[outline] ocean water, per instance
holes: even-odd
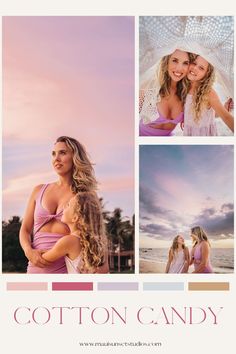
[[[211,248],[211,262],[213,269],[214,273],[233,273],[234,271],[234,249],[230,248],[230,249],[223,248],[225,249],[217,248]],[[168,255],[169,249],[165,248],[161,249],[153,248],[141,248],[139,253],[140,259],[152,261],[157,261],[155,262],[166,264],[168,259]]]

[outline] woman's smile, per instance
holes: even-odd
[[[187,75],[188,70],[189,66],[189,58],[187,53],[183,51],[179,50],[175,50],[175,52],[170,56],[168,66],[168,71],[169,75],[172,80],[177,82]]]

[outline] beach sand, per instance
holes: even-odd
[[[139,271],[141,273],[165,273],[165,267],[166,265],[162,263],[158,262],[151,261],[147,260],[140,259],[139,268],[140,266]]]
[[[147,260],[140,259],[139,266],[139,273],[155,273],[153,274],[160,273],[165,273],[166,264],[158,262]],[[188,273],[192,273],[194,269],[192,264],[192,266],[189,267]]]

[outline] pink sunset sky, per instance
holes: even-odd
[[[116,207],[123,209],[123,215],[131,217],[134,211],[134,17],[43,17],[3,17],[3,220],[15,215],[23,216],[28,197],[33,187],[37,184],[51,182],[57,178],[51,166],[51,149],[57,137],[63,135],[72,136],[84,144],[93,162],[99,185],[99,196],[103,197],[106,210],[112,211]]]
[[[158,247],[170,247],[175,235],[180,234],[184,236],[187,244],[191,245],[190,232],[191,227],[199,225],[206,231],[210,240],[212,247],[219,248],[233,248],[234,243],[234,145],[162,145],[144,145],[140,147],[140,214],[140,248]]]

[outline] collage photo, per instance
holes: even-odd
[[[45,1],[7,0],[1,18],[2,40],[2,209],[1,270],[0,274],[1,348],[8,353],[40,354],[44,353],[160,354],[212,352],[216,354],[231,353],[234,346],[234,329],[236,287],[235,260],[235,224],[234,203],[235,199],[234,70],[235,14],[227,0],[221,3],[179,1],[159,3],[155,0],[140,2],[93,0]]]
[[[234,134],[234,119],[233,115],[234,103],[234,78],[233,74],[234,54],[234,42],[233,17],[195,16],[166,16],[152,17],[139,17],[140,82],[139,80],[139,133],[143,144],[139,144],[139,215],[140,273],[234,273],[234,147],[232,138]],[[160,137],[166,137],[165,145],[160,142]],[[150,146],[148,137],[155,137]],[[190,137],[187,144],[185,138]],[[179,145],[174,144],[180,141]]]
[[[2,228],[2,274],[164,274],[210,273],[225,274],[234,272],[234,23],[233,16],[5,16],[2,21],[3,51],[3,197]],[[135,176],[135,157],[137,153],[139,176]],[[137,49],[134,42],[137,34],[139,38]],[[138,65],[139,78],[134,76]],[[138,28],[138,35],[135,31],[135,22]]]

